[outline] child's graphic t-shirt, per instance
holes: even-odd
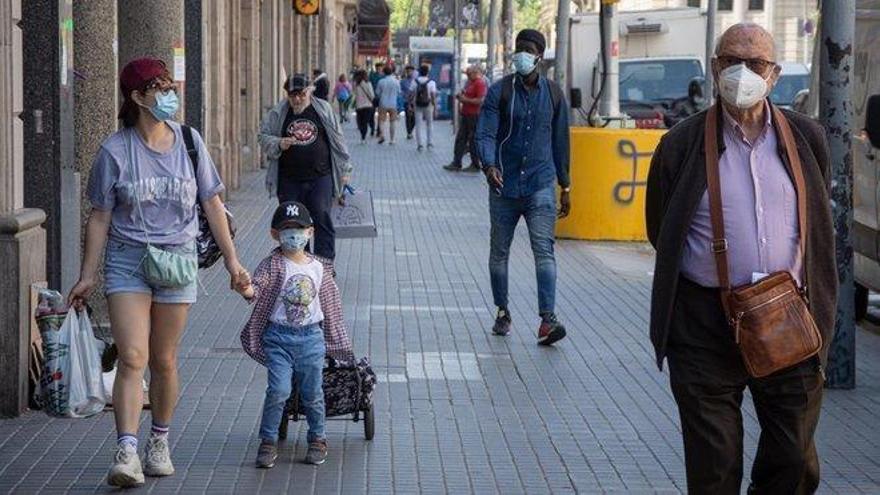
[[[285,257],[286,276],[270,319],[272,323],[290,327],[303,327],[322,322],[324,318],[319,298],[319,292],[321,287],[324,267],[320,262],[314,259],[304,265],[298,264]]]

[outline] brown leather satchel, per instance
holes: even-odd
[[[713,233],[712,250],[715,256],[724,309],[740,350],[746,367],[751,376],[759,378],[800,363],[819,352],[822,345],[822,337],[809,310],[805,289],[800,289],[789,271],[775,272],[755,283],[735,288],[731,287],[729,276],[728,244],[724,230],[717,136],[719,111],[717,104],[709,109],[706,120],[705,135],[706,163],[710,212]],[[793,177],[797,196],[800,245],[805,252],[807,230],[806,189],[802,166],[788,121],[775,106],[770,105],[775,123],[785,149],[790,172]]]

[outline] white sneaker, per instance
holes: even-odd
[[[114,458],[114,462],[110,469],[108,476],[108,485],[124,488],[132,487],[144,484],[145,480],[140,461],[136,450],[131,444],[126,444],[118,447]]]
[[[174,468],[170,458],[170,451],[167,438],[167,435],[150,435],[145,448],[144,456],[144,472],[147,476],[156,477],[171,476],[174,472]]]

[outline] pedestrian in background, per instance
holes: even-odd
[[[379,144],[384,143],[385,139],[384,123],[388,121],[388,129],[389,145],[395,144],[395,131],[396,125],[399,115],[397,107],[400,94],[400,84],[394,73],[393,67],[389,66],[384,67],[383,71],[386,76],[379,83],[376,89],[376,95],[379,101]]]
[[[334,89],[333,93],[338,105],[340,114],[340,118],[343,123],[348,121],[348,110],[350,101],[352,94],[352,88],[350,83],[348,82],[345,74],[341,74],[339,77]]]
[[[465,170],[472,173],[481,171],[479,156],[476,150],[476,130],[481,106],[488,90],[481,68],[475,65],[467,69],[467,83],[463,90],[457,94],[456,98],[460,104],[460,118],[454,146],[454,157],[452,162],[443,168],[452,171],[462,171],[462,159],[466,151],[470,153],[471,165]]]
[[[304,74],[295,74],[283,85],[288,96],[282,100],[264,117],[258,138],[269,165],[266,175],[266,185],[271,195],[276,195],[279,202],[296,201],[304,204],[312,214],[315,224],[314,254],[330,260],[335,259],[335,232],[331,217],[331,206],[335,198],[341,198],[344,185],[348,182],[352,167],[341,126],[335,117],[331,105],[324,100],[311,97],[308,79]]]
[[[241,334],[241,342],[247,354],[267,368],[267,385],[259,431],[260,441],[256,461],[257,468],[274,468],[278,455],[279,425],[288,418],[283,418],[285,404],[291,397],[293,380],[298,384],[299,404],[308,422],[306,463],[320,465],[326,461],[328,449],[325,428],[326,421],[322,374],[326,355],[338,360],[353,360],[352,345],[345,330],[343,312],[332,263],[328,260],[307,255],[304,250],[314,233],[313,220],[307,208],[299,202],[286,202],[279,205],[272,218],[270,236],[279,244],[260,264],[255,271],[252,284],[245,280],[234,288],[253,306],[252,314]]]
[[[740,494],[743,474],[743,391],[749,388],[761,430],[747,492],[761,494],[809,494],[816,491],[820,480],[820,463],[814,441],[822,401],[824,374],[822,370],[834,334],[838,280],[835,259],[835,236],[831,212],[829,151],[823,127],[805,116],[777,108],[767,99],[780,74],[773,36],[754,23],[732,25],[719,39],[711,67],[721,101],[713,107],[679,123],[662,138],[652,158],[646,193],[646,221],[648,236],[657,253],[652,295],[650,334],[659,367],[668,358],[670,383],[681,421],[689,493]],[[748,372],[723,301],[732,289],[747,286],[773,272],[789,274],[809,298],[808,308],[824,342],[817,356],[758,379]],[[790,126],[794,149],[787,148],[785,130]],[[709,177],[716,186],[710,203]],[[804,317],[790,306],[786,309],[803,321]],[[789,152],[801,161],[799,168],[789,157]],[[706,165],[710,160],[716,164],[710,174]],[[724,228],[717,237],[713,225]]]
[[[366,138],[368,129],[372,120],[374,110],[373,103],[375,96],[374,89],[368,78],[366,70],[360,70],[355,73],[354,80],[355,85],[353,90],[354,94],[356,111],[356,119],[361,138],[361,145],[366,144]]]
[[[239,262],[219,195],[225,188],[199,133],[172,121],[179,105],[173,80],[162,60],[142,57],[125,65],[119,79],[124,101],[119,115],[123,127],[102,143],[89,176],[87,194],[92,206],[86,230],[85,247],[80,278],[67,299],[73,307],[82,308],[96,286],[103,250],[105,289],[113,338],[118,350],[118,363],[112,396],[117,436],[116,448],[107,481],[111,486],[130,487],[144,483],[144,476],[167,476],[175,473],[170,454],[168,434],[179,393],[177,351],[190,309],[197,297],[197,273],[189,283],[152,280],[143,269],[149,247],[186,259],[195,271],[197,267],[195,240],[200,227],[195,204],[200,203],[222,254],[233,285],[250,279]],[[138,432],[143,403],[142,382],[146,366],[150,366],[150,400],[152,424],[145,449],[143,467],[138,456]],[[191,161],[185,143],[190,137],[200,160],[197,170]]]
[[[321,69],[315,68],[313,71],[313,83],[314,89],[312,93],[313,97],[319,98],[325,101],[329,101],[330,84],[328,76]]]
[[[556,269],[554,242],[556,217],[566,217],[570,213],[569,140],[569,126],[567,104],[560,88],[536,70],[546,46],[545,37],[537,30],[525,29],[518,33],[513,58],[515,73],[492,85],[487,94],[480,115],[477,132],[477,147],[490,188],[489,205],[491,226],[489,267],[493,296],[497,311],[493,332],[501,337],[509,333],[512,321],[508,307],[508,262],[511,243],[520,217],[525,217],[535,260],[538,292],[538,308],[541,321],[538,331],[538,344],[549,345],[565,337],[567,331],[555,315]],[[557,210],[556,184],[561,188],[560,206]]]
[[[369,75],[369,79],[374,91],[378,86],[379,81],[384,77],[383,71],[385,63],[379,62],[374,65],[374,70]],[[379,101],[378,96],[375,96],[373,100],[373,114],[370,123],[371,136],[377,136],[381,129],[378,128],[377,124]]]
[[[429,149],[433,148],[433,141],[432,137],[433,129],[433,123],[435,115],[438,91],[435,82],[429,77],[430,65],[422,65],[419,69],[419,77],[417,77],[413,88],[414,96],[413,96],[416,115],[416,129],[417,151],[423,151],[423,143],[426,143]]]
[[[405,67],[404,77],[400,82],[401,93],[404,103],[405,121],[407,136],[407,140],[413,139],[413,134],[416,124],[415,112],[414,91],[416,72],[413,66],[409,65]]]

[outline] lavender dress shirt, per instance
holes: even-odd
[[[790,271],[798,283],[802,285],[802,259],[799,237],[797,195],[792,181],[778,153],[777,136],[773,126],[769,105],[765,104],[766,123],[761,133],[752,144],[748,141],[741,126],[724,110],[723,115],[723,135],[725,150],[719,160],[725,233],[728,243],[728,254],[731,284],[735,287],[751,283],[754,273],[771,273],[784,270]],[[719,288],[715,258],[711,249],[712,231],[707,190],[703,195],[689,230],[684,249],[681,272],[684,277],[704,287]]]

